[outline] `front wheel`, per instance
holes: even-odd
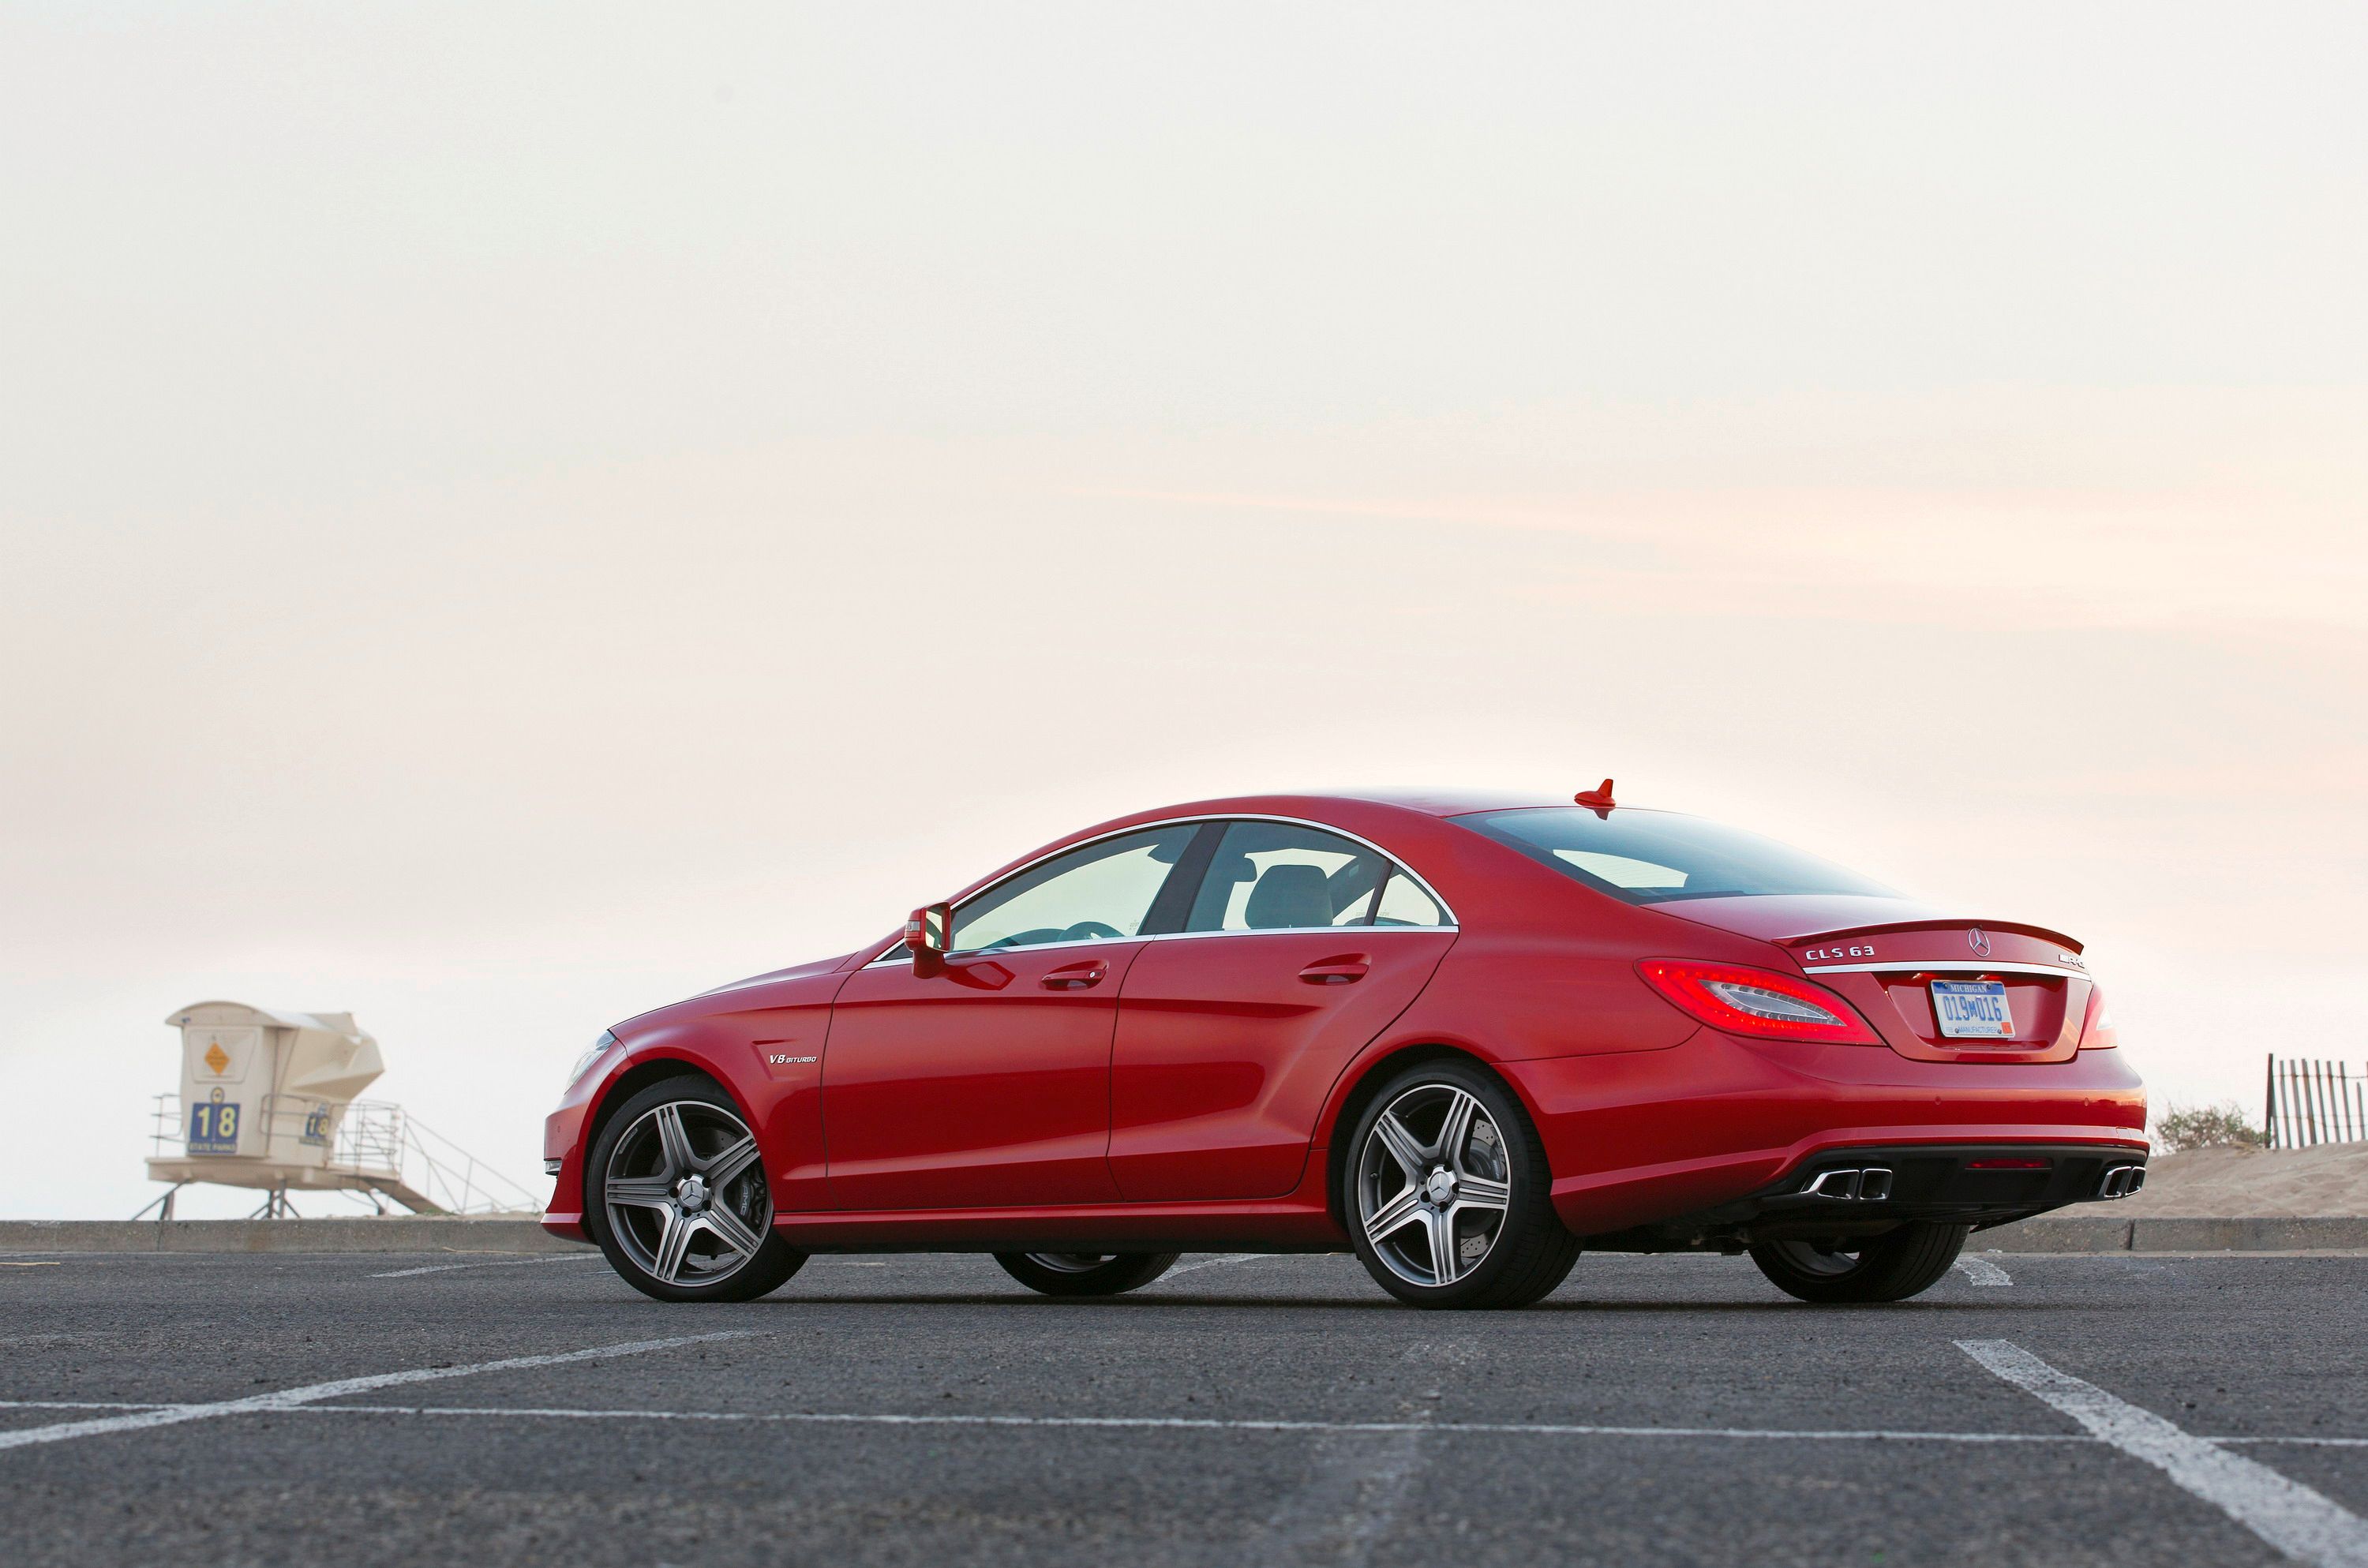
[[[1040,1293],[1063,1297],[1091,1297],[1115,1295],[1144,1286],[1163,1275],[1181,1255],[1174,1253],[1103,1255],[1099,1254],[995,1253],[996,1261],[1017,1280]]]
[[[1440,1060],[1415,1066],[1388,1082],[1365,1111],[1349,1145],[1345,1205],[1356,1252],[1374,1279],[1400,1301],[1428,1308],[1501,1308],[1531,1305],[1553,1291],[1570,1272],[1581,1244],[1562,1224],[1550,1204],[1551,1174],[1541,1140],[1521,1105],[1496,1076],[1474,1062]]]
[[[645,1295],[669,1301],[749,1301],[779,1287],[801,1267],[806,1258],[772,1230],[773,1206],[759,1147],[731,1097],[711,1080],[685,1075],[653,1085],[632,1096],[604,1127],[587,1160],[586,1209],[594,1236],[617,1274]]]
[[[1830,1244],[1793,1240],[1760,1242],[1748,1249],[1753,1261],[1773,1284],[1800,1300],[1824,1304],[1890,1302],[1914,1297],[1939,1280],[1955,1262],[1968,1232],[1964,1226],[1936,1221],[1912,1221],[1874,1238],[1837,1239]]]

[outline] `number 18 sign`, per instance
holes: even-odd
[[[192,1106],[186,1148],[189,1154],[236,1154],[240,1125],[240,1106],[234,1103],[210,1102]]]

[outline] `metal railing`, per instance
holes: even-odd
[[[329,1164],[340,1168],[358,1171],[384,1171],[400,1178],[404,1167],[404,1117],[400,1106],[377,1102],[355,1102],[348,1105],[336,1128],[336,1144]]]
[[[2268,1061],[2264,1142],[2268,1148],[2299,1148],[2368,1139],[2368,1069],[2355,1076],[2342,1062],[2271,1057]]]
[[[358,1101],[341,1105],[296,1095],[266,1095],[256,1109],[272,1133],[268,1148],[293,1143],[324,1149],[323,1169],[352,1177],[357,1190],[383,1189],[407,1206],[416,1198],[443,1212],[459,1215],[541,1212],[542,1201],[533,1193],[407,1115],[398,1104]],[[151,1158],[187,1158],[187,1124],[177,1092],[154,1096]]]
[[[400,1118],[404,1169],[408,1184],[448,1213],[467,1215],[488,1214],[541,1214],[543,1200],[414,1119],[404,1118],[397,1108],[386,1107]]]
[[[398,1106],[367,1103],[344,1104],[295,1094],[266,1094],[252,1111],[268,1131],[261,1158],[291,1145],[323,1150],[323,1167],[357,1176],[400,1180],[404,1166],[403,1113]],[[187,1124],[177,1093],[155,1096],[151,1157],[177,1158],[187,1156]]]

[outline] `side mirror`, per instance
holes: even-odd
[[[950,906],[942,902],[915,910],[906,922],[903,943],[912,955],[916,974],[927,975],[937,972],[944,967],[951,921]]]

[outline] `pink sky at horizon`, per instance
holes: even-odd
[[[2265,1051],[2362,1059],[2368,806],[2368,151],[2351,80],[2359,14],[2297,6],[2240,26],[2207,7],[1714,13],[1719,28],[1611,10],[1209,9],[1191,24],[1078,8],[722,11],[655,35],[625,11],[585,10],[563,38],[522,12],[456,5],[258,13],[201,6],[108,19],[39,6],[0,18],[0,185],[21,220],[0,256],[0,1066],[50,1118],[0,1152],[0,1214],[112,1216],[139,1205],[145,1098],[173,1083],[168,1010],[204,995],[355,1013],[386,1048],[383,1096],[523,1179],[559,1073],[601,1027],[694,989],[883,936],[905,910],[1072,826],[1166,800],[1340,783],[1587,786],[1768,831],[1930,898],[2080,935],[2160,1097],[2257,1103]]]

